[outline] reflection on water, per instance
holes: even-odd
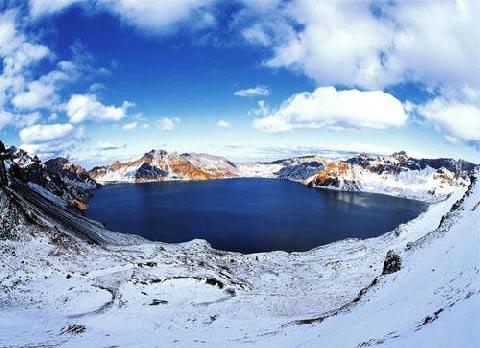
[[[327,191],[322,193],[327,196],[331,196],[332,198],[342,202],[367,208],[370,207],[370,203],[372,200],[370,197],[357,194],[353,192],[328,190],[318,189],[317,190]]]
[[[235,179],[204,182],[171,182],[135,185],[109,185],[97,190],[86,215],[106,223],[109,229],[139,234],[149,239],[168,242],[185,242],[196,238],[207,239],[215,248],[247,253],[276,250],[302,251],[345,238],[367,238],[380,235],[417,216],[427,205],[421,202],[374,194],[313,189],[286,180],[250,179]]]

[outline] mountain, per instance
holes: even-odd
[[[53,159],[48,161],[44,164],[36,156],[32,157],[22,150],[12,147],[5,149],[4,145],[0,141],[0,152],[4,162],[5,170],[9,172],[11,176],[19,179],[41,194],[66,206],[73,207],[82,210],[87,209],[87,201],[92,195],[91,190],[96,188],[96,182],[90,178],[85,169],[71,163],[67,159],[61,158]]]
[[[469,186],[470,177],[479,167],[478,165],[460,160],[446,159],[418,159],[412,158],[402,151],[389,156],[374,156],[362,154],[345,161],[335,161],[326,163],[324,168],[305,180],[305,184],[309,186],[347,191],[358,191],[378,193],[426,201],[436,201],[444,198],[461,187]]]
[[[88,172],[89,176],[100,183],[128,182],[133,183],[137,183],[154,182],[172,180],[204,180],[235,177],[239,175],[237,166],[223,157],[201,154],[190,153],[178,154],[175,152],[169,153],[163,150],[152,150],[138,159],[130,161],[116,162],[111,165],[107,166],[96,167]]]
[[[475,173],[467,186],[461,186],[444,200],[430,205],[420,216],[379,237],[366,239],[348,239],[299,253],[274,252],[246,255],[212,249],[206,241],[198,240],[175,244],[152,242],[133,235],[108,231],[100,224],[59,203],[56,195],[38,192],[30,180],[37,175],[55,180],[58,187],[68,187],[65,177],[54,174],[37,160],[21,152],[6,150],[0,145],[0,318],[0,346],[17,347],[69,346],[74,347],[109,346],[135,347],[168,346],[189,347],[203,345],[208,347],[243,346],[279,347],[365,347],[381,345],[391,347],[478,347],[480,343],[478,332],[480,303],[480,280],[478,276],[480,207],[480,183]],[[383,157],[380,164],[391,161],[395,170],[405,166]],[[413,176],[422,171],[408,169]],[[282,163],[261,165],[279,167]],[[446,168],[447,163],[441,163],[440,168]]]
[[[236,164],[240,171],[240,176],[245,177],[254,177],[273,178],[286,179],[294,181],[302,181],[306,179],[323,168],[330,160],[326,157],[311,155],[313,156],[303,156],[269,162],[259,162]]]
[[[179,154],[175,152],[169,153],[163,150],[153,150],[132,161],[115,162],[111,165],[94,168],[87,174],[100,184],[117,182],[138,183],[177,180],[203,180],[242,177],[252,177],[285,179],[302,182],[311,187],[351,191],[379,193],[431,202],[443,199],[456,190],[469,184],[471,175],[478,169],[478,165],[461,160],[445,159],[419,159],[411,158],[403,151],[387,156],[376,156],[361,154],[346,160],[337,160],[320,156],[304,156],[270,162],[234,163],[222,157],[203,154],[187,153]]]

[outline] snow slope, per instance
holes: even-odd
[[[103,346],[141,347],[243,346],[282,347],[351,347],[375,345],[440,347],[447,346],[477,347],[480,343],[478,333],[480,302],[479,261],[480,186],[477,182],[461,202],[465,189],[454,192],[448,199],[432,205],[416,219],[383,236],[365,240],[349,239],[301,253],[277,252],[249,255],[212,250],[206,242],[197,240],[184,244],[142,243],[132,239],[131,245],[114,246],[109,242],[99,246],[81,241],[70,234],[28,223],[20,218],[18,238],[0,242],[0,346],[47,346],[61,344],[68,347]],[[398,272],[382,275],[385,256],[390,249],[401,255],[402,267]],[[0,212],[6,213],[8,195],[4,194]]]
[[[310,186],[330,189],[379,193],[430,202],[439,201],[460,188],[468,185],[470,176],[479,166],[471,163],[449,159],[413,159],[403,152],[396,153],[390,156],[381,157],[366,155],[359,155],[344,161],[315,155],[299,157],[265,163],[260,162],[235,164],[222,157],[200,154],[183,154],[171,153],[161,150],[153,150],[138,159],[124,162],[116,162],[111,165],[92,169],[89,173],[96,181],[103,184],[116,182],[137,183],[176,180],[203,180],[242,177],[276,178],[302,182]]]
[[[453,192],[469,184],[471,174],[478,170],[478,165],[462,161],[457,161],[449,159],[434,159],[436,160],[410,158],[404,151],[385,157],[378,157],[366,155],[360,155],[345,161],[327,162],[325,167],[304,181],[306,185],[315,187],[347,191],[358,191],[378,193],[430,202],[438,201],[443,199]]]
[[[219,178],[235,177],[238,176],[238,170],[235,165],[222,157],[205,154],[196,154],[192,153],[178,154],[174,152],[169,153],[163,150],[153,150],[144,154],[141,158],[129,161],[116,162],[109,166],[95,167],[88,174],[100,184],[124,182],[125,183],[137,183],[152,182],[174,180],[205,180]]]

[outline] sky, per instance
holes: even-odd
[[[478,0],[456,1],[423,1],[209,0],[22,0],[0,0],[0,139],[8,145],[18,146],[44,159],[59,156],[67,157],[89,168],[116,160],[132,158],[155,148],[181,152],[203,152],[224,156],[236,161],[271,160],[299,155],[365,152],[384,155],[405,149],[413,157],[448,157],[480,162],[480,4]]]

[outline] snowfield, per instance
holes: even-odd
[[[181,244],[152,243],[133,236],[104,232],[100,246],[86,242],[52,222],[41,227],[20,216],[14,230],[19,238],[0,241],[0,346],[17,347],[33,346],[98,347],[193,347],[257,346],[266,347],[363,347],[381,344],[393,347],[476,347],[480,346],[480,287],[479,266],[480,186],[478,182],[468,188],[460,188],[443,201],[433,204],[417,218],[380,237],[365,240],[349,239],[301,253],[276,252],[247,255],[214,250],[204,241],[197,240]],[[401,269],[384,275],[384,261],[389,249],[401,257]],[[0,222],[7,221],[8,197],[0,195]]]

